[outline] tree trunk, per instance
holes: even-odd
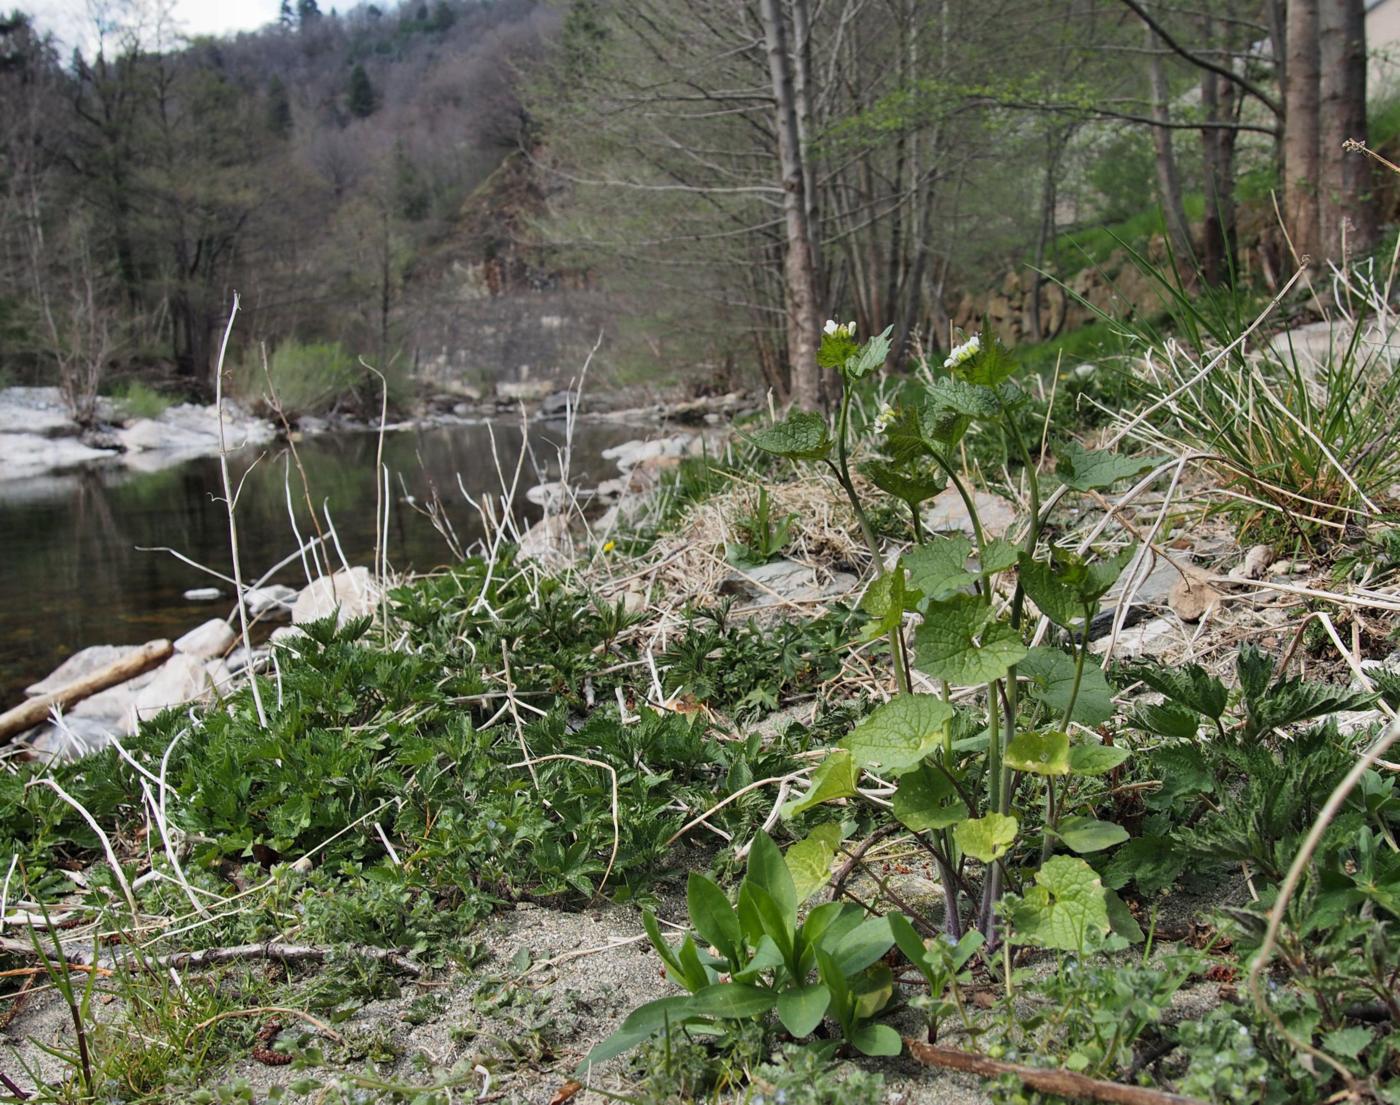
[[[1184,210],[1180,180],[1174,154],[1171,129],[1164,125],[1153,126],[1153,138],[1157,184],[1168,242],[1183,275],[1194,274],[1194,260],[1190,232]],[[1155,32],[1149,27],[1146,35],[1149,54],[1149,75],[1152,104],[1152,118],[1160,125],[1170,121],[1168,84],[1160,51],[1164,48]]]
[[[803,410],[815,410],[820,404],[819,378],[816,361],[819,339],[818,307],[816,301],[816,277],[806,219],[803,161],[785,24],[779,0],[760,0],[759,11],[764,30],[775,108],[780,172],[782,181],[785,241],[784,271],[785,275],[784,299],[788,323],[788,352],[794,404]]]
[[[1367,140],[1367,68],[1364,0],[1318,0],[1319,97],[1318,101],[1320,250],[1323,257],[1336,263],[1371,250],[1376,244],[1377,229],[1372,194],[1371,161],[1366,157],[1342,152],[1342,142],[1347,139]]]
[[[1284,222],[1294,250],[1299,259],[1316,257],[1321,245],[1319,219],[1319,95],[1318,0],[1288,0],[1286,32],[1286,69],[1284,137]]]
[[[1201,130],[1205,204],[1202,232],[1201,267],[1206,282],[1214,286],[1233,282],[1235,263],[1236,211],[1234,199],[1234,161],[1237,132],[1231,129],[1206,127]],[[1230,122],[1235,119],[1238,99],[1236,86],[1210,71],[1203,71],[1201,86],[1202,107],[1207,122]],[[1202,20],[1202,40],[1209,43],[1214,40],[1214,22],[1208,13]],[[1227,29],[1225,43],[1231,46],[1231,36]]]

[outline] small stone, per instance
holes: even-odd
[[[298,595],[292,611],[292,619],[294,626],[320,620],[335,614],[339,627],[353,619],[371,614],[377,607],[381,591],[366,567],[358,566],[347,571],[341,570],[330,576],[317,579]]]
[[[1165,618],[1157,618],[1136,626],[1125,629],[1117,638],[1114,654],[1117,659],[1153,658],[1163,655],[1179,640],[1179,630],[1172,620]],[[1108,648],[1112,637],[1106,636],[1098,640],[1092,641],[1090,645],[1091,652],[1102,655]]]
[[[925,527],[934,532],[960,531],[971,536],[974,532],[971,520],[961,497],[955,488],[948,487],[936,497],[925,510],[923,517]],[[1007,501],[989,493],[978,490],[972,492],[973,503],[978,513],[984,533],[990,537],[1001,537],[1016,520],[1015,510]]]
[[[298,593],[293,587],[277,584],[251,588],[245,592],[245,604],[251,617],[285,617],[290,615]]]
[[[184,600],[192,602],[204,602],[217,601],[224,593],[217,587],[203,587],[186,590],[183,594]]]
[[[1247,551],[1242,562],[1229,572],[1230,578],[1242,580],[1254,580],[1262,577],[1276,556],[1274,549],[1268,545],[1260,544],[1252,547]]]
[[[1220,591],[1208,582],[1204,574],[1194,569],[1187,569],[1186,574],[1177,580],[1171,589],[1169,603],[1174,613],[1184,622],[1197,622],[1217,606],[1223,597]]]
[[[234,643],[236,636],[231,627],[222,619],[211,619],[180,637],[174,643],[175,650],[201,660],[210,660],[224,655]]]

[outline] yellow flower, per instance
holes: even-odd
[[[608,540],[602,547],[602,553],[611,553],[616,547],[616,542],[612,540]]]

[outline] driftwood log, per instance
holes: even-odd
[[[1197,1099],[1160,1090],[1097,1079],[1062,1069],[1035,1068],[994,1059],[978,1053],[937,1046],[907,1037],[906,1044],[912,1057],[923,1065],[975,1074],[984,1077],[1014,1076],[1031,1089],[1073,1100],[1105,1102],[1111,1105],[1206,1105]]]
[[[165,662],[173,652],[172,642],[164,639],[149,642],[133,652],[50,694],[35,697],[0,715],[0,741],[6,740],[43,722],[54,707],[67,708],[99,692],[128,681]]]

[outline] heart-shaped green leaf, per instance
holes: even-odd
[[[1027,653],[1027,649],[1016,630],[1006,623],[993,620],[991,610],[975,598],[960,596],[954,599],[929,605],[924,622],[915,633],[916,667],[935,679],[961,685],[984,683],[1003,678]]]
[[[1057,463],[1056,474],[1066,486],[1079,491],[1106,488],[1120,480],[1135,476],[1149,469],[1166,462],[1169,458],[1162,456],[1149,456],[1129,457],[1105,450],[1089,451],[1074,442],[1067,442],[1056,450]]]
[[[747,435],[751,444],[766,452],[792,459],[822,460],[830,453],[833,443],[826,417],[813,412],[793,411],[784,421],[762,428]]]
[[[1105,890],[1097,873],[1084,861],[1075,857],[1054,856],[1036,872],[1035,883],[1020,902],[1012,901],[1012,942],[1080,953],[1108,933],[1110,929]]]
[[[1028,680],[1026,691],[1028,697],[1044,706],[1058,717],[1069,704],[1075,681],[1075,659],[1055,648],[1040,646],[1032,649],[1017,666],[1018,678]],[[1112,691],[1101,669],[1095,664],[1086,663],[1081,676],[1078,693],[1070,720],[1090,727],[1099,725],[1114,715]]]
[[[904,612],[915,610],[922,595],[918,590],[910,590],[905,584],[905,571],[902,564],[896,564],[895,569],[883,573],[874,579],[861,599],[860,608],[873,619],[864,627],[861,636],[864,641],[872,641],[878,639],[900,626]]]
[[[1055,833],[1070,849],[1081,855],[1110,848],[1129,839],[1129,833],[1118,824],[1081,816],[1063,818]]]
[[[1051,730],[1017,732],[1007,746],[1005,752],[1005,762],[1011,769],[1047,776],[1067,775],[1070,771],[1069,750],[1069,737],[1067,733]]]
[[[952,722],[954,709],[937,696],[922,694],[902,694],[878,708],[865,718],[839,744],[851,754],[857,766],[896,775],[916,767],[922,759],[942,743],[945,726]]]
[[[933,537],[928,543],[917,547],[904,555],[900,561],[910,573],[910,585],[930,600],[942,600],[972,585],[978,577],[966,565],[973,546],[968,538],[960,534]]]
[[[924,764],[917,769],[901,775],[893,800],[893,811],[897,820],[914,832],[946,828],[966,818],[969,811],[946,774],[934,765]]]
[[[958,824],[954,830],[954,838],[958,846],[967,854],[985,863],[990,863],[1005,855],[1016,837],[1020,825],[1015,817],[993,812],[979,818],[966,820]]]
[[[831,822],[816,827],[802,840],[788,848],[785,857],[799,903],[805,902],[810,896],[825,886],[830,877],[831,868],[841,837],[841,830],[839,824]]]
[[[1069,756],[1071,773],[1089,776],[1107,774],[1126,760],[1130,754],[1125,748],[1100,744],[1085,744],[1072,747]]]

